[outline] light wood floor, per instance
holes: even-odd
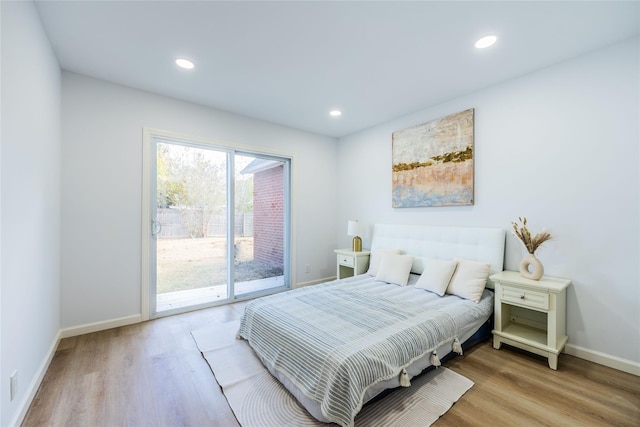
[[[244,302],[155,320],[139,324],[62,340],[44,380],[24,421],[23,426],[164,426],[239,426],[236,421],[207,364],[195,346],[190,331],[215,323],[238,319],[244,307]],[[566,355],[560,355],[558,371],[549,370],[546,359],[502,345],[502,350],[494,350],[488,341],[445,363],[450,368],[474,381],[475,385],[442,417],[435,423],[436,427],[453,426],[640,426],[640,378]]]

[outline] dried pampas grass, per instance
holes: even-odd
[[[543,231],[537,234],[532,237],[531,234],[527,228],[527,219],[519,217],[518,219],[521,225],[519,225],[515,222],[512,222],[514,233],[521,241],[524,245],[528,252],[528,253],[533,254],[537,249],[541,245],[552,238],[551,234],[547,231]]]

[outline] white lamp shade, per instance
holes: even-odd
[[[350,236],[358,236],[361,234],[361,230],[360,223],[356,220],[349,220],[348,223],[348,228],[347,235]]]

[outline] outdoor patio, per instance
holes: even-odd
[[[161,293],[157,295],[157,302],[156,311],[161,312],[189,306],[209,303],[225,299],[227,291],[226,285],[215,286]],[[235,292],[236,296],[250,293],[284,286],[284,279],[282,275],[272,277],[235,283]]]

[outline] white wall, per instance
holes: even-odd
[[[548,275],[571,278],[574,284],[568,291],[568,331],[570,348],[575,352],[581,348],[640,364],[640,285],[639,270],[640,252],[639,171],[639,42],[633,39],[395,120],[339,140],[338,159],[339,194],[338,241],[347,247],[346,224],[348,219],[358,219],[370,225],[375,222],[450,225],[498,226],[510,231],[510,222],[523,215],[528,218],[530,231],[537,232],[546,226],[555,238],[536,252]],[[468,207],[451,207],[391,209],[391,132],[475,107],[475,205]],[[525,252],[514,236],[508,233],[505,269],[515,270]]]
[[[335,201],[336,178],[335,174],[336,140],[246,118],[225,112],[163,97],[71,73],[64,72],[62,79],[62,124],[63,136],[62,165],[62,263],[61,308],[63,329],[140,314],[142,159],[142,128],[154,128],[213,140],[271,150],[293,156],[293,183],[294,235],[296,252],[294,284],[336,275],[333,254],[336,218]],[[311,264],[310,274],[305,273],[305,264]]]
[[[60,325],[59,301],[60,295],[60,162],[61,139],[60,122],[60,69],[41,26],[35,7],[31,2],[1,2],[1,107],[1,230],[1,314],[0,425],[7,426],[19,421],[48,363],[48,358],[57,342]],[[16,397],[10,402],[9,389],[9,376],[18,370],[18,391]]]

